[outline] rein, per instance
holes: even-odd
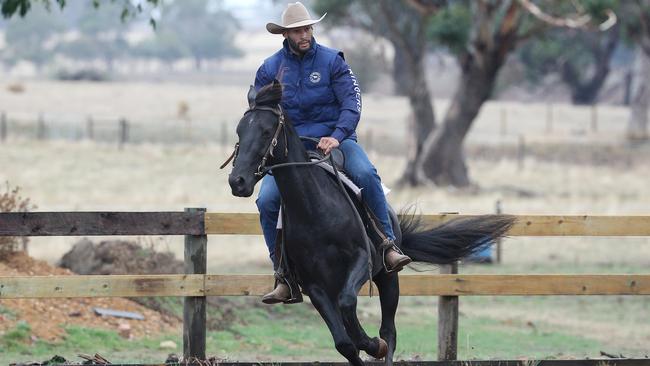
[[[278,118],[278,126],[276,130],[269,146],[259,165],[257,171],[253,174],[260,179],[273,169],[294,166],[309,166],[319,164],[328,160],[332,160],[331,154],[326,155],[325,157],[317,161],[307,162],[303,162],[281,163],[266,167],[269,157],[274,157],[274,151],[278,141],[279,134],[282,132],[284,136],[285,144],[285,157],[288,157],[288,147],[286,131],[284,130],[285,122],[284,114],[279,104],[276,108],[265,106],[254,106],[245,112],[244,115],[245,115],[255,110],[265,110],[274,113]],[[239,151],[239,142],[237,142],[234,147],[234,151],[220,167],[221,170],[226,167],[231,160],[234,167]],[[320,140],[312,137],[299,136],[300,140],[307,140],[317,143]]]

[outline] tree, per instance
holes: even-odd
[[[573,104],[593,104],[596,100],[601,89],[610,71],[610,61],[619,43],[621,30],[618,24],[605,32],[581,29],[554,29],[547,32],[534,42],[529,42],[517,52],[520,59],[526,66],[526,74],[531,82],[538,82],[542,77],[551,73],[558,73],[571,92],[571,96]]]
[[[317,13],[329,12],[330,16],[325,20],[334,24],[341,24],[362,29],[381,36],[389,40],[395,50],[393,75],[398,91],[407,94],[414,117],[409,121],[408,134],[410,140],[407,167],[399,182],[413,186],[416,182],[418,162],[425,138],[435,128],[435,116],[430,92],[426,82],[424,58],[427,50],[426,33],[429,18],[435,14],[438,9],[446,5],[446,1],[425,0],[427,7],[418,7],[419,3],[406,0],[318,0],[313,4]]]
[[[47,43],[50,39],[67,28],[60,17],[53,16],[43,9],[39,8],[34,10],[28,14],[24,20],[13,19],[8,22],[5,32],[6,47],[2,52],[2,60],[10,64],[14,64],[21,60],[27,60],[33,62],[39,69],[49,57],[47,50],[51,51],[53,47]]]
[[[445,34],[439,35],[434,33],[432,37],[440,42],[450,44],[450,49],[456,49],[461,72],[459,83],[441,126],[428,136],[424,144],[419,170],[422,174],[421,181],[432,181],[438,185],[468,186],[470,182],[462,146],[465,137],[484,103],[491,96],[500,70],[510,53],[530,38],[538,36],[551,27],[566,27],[575,28],[584,27],[592,21],[592,17],[584,12],[575,2],[548,2],[556,5],[553,9],[558,11],[559,16],[553,16],[542,11],[539,7],[528,0],[475,0],[454,2],[454,6],[463,6],[470,10],[471,18],[469,33],[466,43],[449,42]],[[572,5],[577,7],[577,14],[567,11],[565,7]],[[445,12],[442,16],[454,17],[454,12]]]
[[[650,106],[650,56],[641,50],[637,53],[635,65],[636,76],[634,81],[635,87],[634,95],[631,103],[626,136],[631,142],[644,141],[648,139],[648,109]]]
[[[210,59],[218,60],[229,57],[237,57],[241,55],[241,51],[232,44],[235,33],[239,26],[237,21],[230,12],[222,8],[218,2],[207,0],[185,0],[160,4],[161,15],[157,28],[155,38],[142,44],[139,48],[140,55],[159,57],[168,60],[173,60],[185,57],[190,57],[194,59],[196,68],[200,70],[203,60]]]
[[[461,72],[459,84],[440,128],[427,137],[420,161],[421,172],[424,174],[423,181],[430,179],[438,185],[452,185],[460,187],[470,185],[462,147],[464,138],[484,102],[490,97],[499,71],[509,53],[515,46],[521,36],[519,32],[524,14],[516,1],[493,1],[477,0],[469,3],[472,21],[468,40],[465,47],[459,44],[455,47]],[[452,17],[454,13],[448,12],[442,16]],[[456,6],[467,6],[467,3]]]
[[[4,18],[10,18],[16,15],[23,17],[32,9],[32,4],[40,4],[49,11],[54,3],[62,10],[67,4],[66,0],[1,0],[0,11]],[[119,2],[123,8],[119,16],[123,21],[129,17],[137,14],[143,12],[144,8],[142,1],[146,4],[154,7],[158,5],[161,0],[143,0],[135,4],[132,0],[103,0],[104,3],[110,2],[111,3]],[[102,4],[102,0],[92,0],[93,6],[97,8]],[[151,24],[155,27],[155,21],[150,19]]]
[[[650,79],[650,0],[636,0],[625,2],[621,10],[625,19],[630,19],[627,29],[629,37],[638,45],[640,51],[637,55],[637,71],[638,69],[636,85],[638,86],[632,100],[630,111],[630,116],[628,120],[627,135],[628,139],[633,142],[648,140],[649,136],[648,131],[648,108],[650,105],[650,92],[647,85]]]
[[[71,28],[78,30],[78,37],[73,40],[60,42],[54,50],[72,59],[92,60],[103,59],[108,69],[112,70],[114,59],[128,55],[130,46],[126,40],[125,34],[130,24],[120,19],[120,15],[123,10],[122,5],[111,2],[103,5],[99,12],[92,3],[79,2],[67,4],[65,13]]]

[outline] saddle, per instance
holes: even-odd
[[[332,159],[326,159],[323,163],[330,164],[333,159],[336,169],[340,172],[345,172],[345,155],[340,149],[336,148],[331,150],[330,154]],[[308,157],[310,161],[314,161],[323,160],[326,156],[321,150],[316,149],[316,150],[307,150]]]

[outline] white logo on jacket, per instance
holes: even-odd
[[[321,79],[321,75],[320,73],[315,71],[310,74],[309,79],[312,83],[318,83]]]
[[[350,75],[353,82],[354,90],[356,94],[355,93],[357,107],[357,111],[360,113],[362,108],[361,97],[361,91],[358,83],[356,77],[350,67],[349,71],[348,69]]]

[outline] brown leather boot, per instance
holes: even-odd
[[[384,261],[386,268],[387,272],[398,272],[402,270],[404,266],[412,262],[411,258],[398,252],[394,247],[389,247],[391,248],[386,249],[384,253]]]
[[[262,297],[262,302],[266,304],[272,304],[283,303],[291,299],[291,292],[289,286],[283,282],[279,282],[273,291],[267,294]]]

